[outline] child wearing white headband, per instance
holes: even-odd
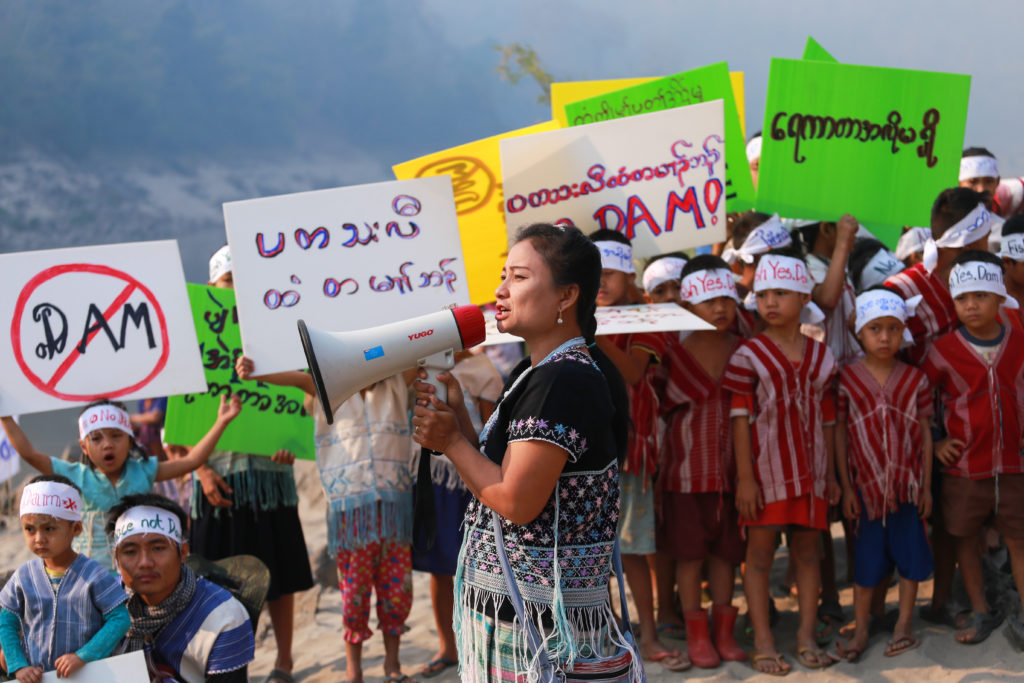
[[[899,616],[885,654],[894,657],[919,646],[910,629],[918,584],[932,574],[933,562],[924,523],[932,509],[931,486],[932,443],[929,420],[933,411],[931,387],[924,373],[895,358],[903,342],[909,340],[905,322],[913,314],[920,297],[907,302],[896,292],[878,286],[857,296],[853,327],[866,355],[841,369],[836,434],[836,465],[843,492],[843,512],[848,521],[858,521],[854,535],[854,600],[857,627],[851,639],[837,645],[837,658],[853,661],[865,651],[869,637],[870,608],[875,587],[889,579],[894,568],[899,568]]]
[[[644,298],[647,303],[680,303],[680,279],[683,268],[687,262],[687,258],[681,255],[667,255],[656,258],[649,262],[643,273]]]
[[[23,490],[20,506],[20,520],[26,544],[38,558],[21,565],[0,592],[0,644],[6,657],[7,671],[23,683],[38,683],[45,671],[56,670],[60,677],[68,677],[87,663],[108,657],[129,629],[130,619],[125,604],[128,598],[117,580],[100,564],[72,550],[72,540],[82,532],[82,501],[80,491],[69,479],[59,475],[42,475],[34,478]]]
[[[1013,298],[1019,303],[1024,302],[1024,216],[1017,215],[1008,219],[1003,227],[1001,247],[998,255],[1002,260],[1004,268],[1004,281],[1008,296]],[[1019,309],[1016,315],[1010,317],[1013,322],[1019,325],[1024,329],[1024,317]]]
[[[130,457],[134,441],[129,415],[123,404],[105,399],[86,405],[79,417],[79,443],[84,457],[82,462],[73,462],[51,457],[36,450],[20,426],[10,417],[0,417],[0,421],[19,456],[27,463],[44,474],[56,473],[73,481],[83,493],[82,509],[84,533],[75,539],[74,548],[105,566],[111,573],[115,571],[110,543],[105,531],[105,512],[126,494],[149,492],[155,482],[174,478],[193,471],[205,462],[228,425],[241,410],[239,398],[222,396],[218,415],[210,430],[183,459],[161,462],[155,457]]]
[[[594,342],[615,365],[628,387],[632,430],[626,459],[620,470],[620,509],[619,540],[625,574],[631,585],[641,626],[640,647],[647,657],[658,657],[662,667],[672,670],[683,670],[691,665],[677,650],[669,648],[659,640],[654,611],[653,592],[648,559],[653,560],[656,550],[653,478],[657,467],[658,447],[657,397],[652,384],[653,366],[659,363],[669,336],[665,333],[597,335]],[[601,254],[602,268],[600,288],[596,298],[597,307],[636,304],[631,245],[626,237],[617,231],[602,229],[589,235]],[[662,569],[659,585],[671,582]]]
[[[750,659],[757,671],[781,676],[793,668],[777,650],[769,621],[769,578],[779,528],[788,529],[791,560],[795,563],[799,595],[812,597],[810,601],[801,600],[800,621],[796,636],[798,661],[808,668],[825,668],[832,660],[816,643],[817,601],[820,590],[818,551],[822,531],[828,527],[828,505],[839,503],[840,491],[833,468],[835,409],[831,391],[837,364],[827,346],[800,333],[800,324],[820,317],[803,313],[812,310],[811,293],[814,283],[798,251],[784,249],[764,254],[758,263],[754,283],[758,312],[767,325],[765,331],[749,340],[732,355],[722,383],[732,394],[731,412],[737,477],[736,506],[747,530],[746,585],[749,613],[757,645]]]
[[[979,548],[984,526],[994,519],[993,527],[1003,535],[1014,567],[1024,566],[1024,476],[1022,448],[1024,377],[1024,334],[1015,326],[1000,323],[1000,307],[1017,307],[1017,301],[1008,296],[1002,278],[1002,260],[987,251],[969,250],[954,259],[949,276],[949,288],[962,327],[935,340],[921,366],[943,403],[944,426],[948,436],[935,444],[935,457],[943,467],[941,502],[947,532],[954,538],[960,570],[971,602],[969,618],[960,626],[955,638],[962,643],[981,643],[1001,621],[1001,616],[990,612],[986,599]],[[1013,618],[1007,633],[1018,644],[1024,639],[1024,624]],[[1024,591],[1017,572],[1017,591]]]
[[[792,245],[792,238],[778,214],[771,215],[752,211],[740,216],[735,222],[731,239],[732,244],[740,246],[727,247],[721,256],[739,277],[738,287],[741,298],[745,296],[752,290],[755,270],[760,256],[774,249],[784,248]]]
[[[689,657],[695,666],[706,668],[719,665],[720,661],[744,661],[746,657],[733,638],[737,609],[732,603],[734,569],[745,557],[735,504],[731,430],[729,426],[729,395],[722,385],[723,371],[742,338],[733,333],[739,299],[731,270],[721,258],[703,254],[689,261],[682,271],[681,292],[684,307],[715,327],[711,330],[701,330],[674,337],[664,351],[662,363],[668,379],[658,408],[665,420],[658,479],[662,509],[658,530],[658,548],[676,563],[680,599],[686,624]],[[701,606],[701,576],[706,563],[712,601],[710,635],[708,631],[708,614]]]
[[[970,147],[963,151],[958,178],[959,187],[966,187],[981,193],[987,193],[989,197],[994,197],[1000,181],[1000,176],[997,161],[994,155],[986,149],[981,147]]]

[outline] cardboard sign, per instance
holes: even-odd
[[[140,651],[137,651],[88,663],[69,678],[59,678],[54,670],[43,674],[41,683],[65,683],[70,680],[76,683],[138,683],[150,680],[144,654]]]
[[[744,138],[731,85],[727,62],[716,64],[691,70],[569,104],[566,108],[566,118],[571,126],[611,120],[719,99],[724,101],[725,122],[726,180],[726,211],[744,211],[753,207],[755,194],[749,166],[746,160]]]
[[[0,427],[0,483],[8,481],[20,471],[20,458],[4,432]],[[17,422],[17,416],[13,417]]]
[[[602,307],[596,309],[595,316],[597,323],[596,335],[601,335],[642,332],[714,330],[714,326],[678,305],[673,303],[663,304],[644,304]],[[493,313],[485,314],[487,335],[484,345],[490,345],[519,342],[523,340],[519,337],[498,331]]]
[[[725,158],[722,100],[505,140],[500,141],[505,192],[505,217],[510,236],[521,226],[537,222],[570,221],[587,234],[599,228],[617,229],[632,241],[634,256],[643,257],[724,241],[725,215]]]
[[[234,290],[188,284],[188,294],[194,318],[208,389],[206,393],[169,397],[165,422],[165,442],[193,447],[207,432],[216,420],[221,396],[239,396],[244,410],[228,425],[217,445],[217,449],[270,456],[282,448],[291,451],[299,458],[313,460],[315,456],[313,441],[314,423],[303,407],[305,395],[301,389],[240,380],[234,370],[235,361],[243,354]]]
[[[831,220],[850,212],[891,248],[896,245],[901,225],[929,225],[931,205],[940,191],[956,185],[963,141],[970,84],[970,76],[800,60],[772,59],[770,70],[757,201],[758,210],[792,217]]]
[[[0,414],[27,413],[66,408],[102,397],[123,400],[202,391],[205,387],[177,243],[172,240],[16,253],[0,255],[0,281],[11,295],[0,301],[0,321],[5,331],[0,338]]]
[[[557,129],[559,125],[551,121],[469,143],[393,166],[396,179],[407,179],[447,174],[451,176],[471,303],[483,304],[494,300],[494,292],[500,282],[500,274],[508,247],[504,218],[499,143],[501,139]]]
[[[833,56],[811,36],[808,36],[802,58],[805,60],[830,62],[833,63],[838,63],[838,60]]]
[[[552,83],[550,93],[553,120],[561,127],[570,127],[565,109],[569,104],[656,80],[656,77],[586,81],[556,82]],[[730,79],[736,104],[743,136],[746,137],[744,72],[730,72]]]
[[[470,303],[450,177],[445,175],[308,192],[227,203],[223,207],[232,260],[244,354],[254,361],[256,375],[307,367],[295,323],[302,318],[311,326],[333,331],[355,330],[402,320],[446,308]]]

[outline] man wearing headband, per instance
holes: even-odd
[[[247,664],[253,660],[255,646],[253,630],[246,610],[228,591],[196,575],[184,562],[190,550],[183,534],[188,520],[184,511],[172,501],[156,494],[137,494],[126,497],[109,511],[107,530],[113,539],[118,566],[129,594],[128,607],[132,622],[120,651],[125,652],[140,650],[145,653],[153,681],[193,683],[243,683],[247,681]]]
[[[194,553],[212,561],[235,555],[254,555],[270,569],[271,583],[266,599],[277,649],[272,675],[267,679],[272,683],[288,681],[293,667],[292,642],[294,627],[294,595],[313,587],[313,580],[298,510],[298,496],[293,469],[294,455],[283,449],[270,458],[242,452],[216,450],[210,457],[208,463],[195,472],[199,485],[193,487],[190,509],[193,517],[189,539]],[[208,285],[226,289],[234,289],[230,246],[224,245],[210,259]]]
[[[647,303],[679,303],[680,276],[683,268],[688,261],[684,256],[666,255],[652,260],[645,269],[643,275],[644,298]]]
[[[1008,548],[1018,591],[1024,596],[1024,457],[1021,451],[1024,408],[1024,334],[1014,326],[1000,324],[999,307],[1017,308],[1016,300],[1008,297],[1002,278],[1002,261],[988,251],[966,251],[953,262],[948,281],[961,327],[935,341],[922,367],[942,400],[947,437],[936,442],[935,457],[943,466],[941,505],[946,528],[956,541],[956,554],[973,611],[955,635],[960,643],[977,643],[985,639],[1003,618],[999,613],[991,613],[986,602],[979,549],[983,525],[994,517],[994,528],[1002,534]],[[1007,635],[1017,636],[1018,647],[1024,644],[1024,626],[1015,618]]]
[[[934,340],[956,328],[959,324],[949,291],[948,280],[953,261],[964,249],[987,249],[987,239],[991,224],[991,214],[983,204],[984,197],[971,189],[958,187],[942,191],[934,202],[931,213],[931,230],[934,238],[926,244],[923,262],[889,278],[885,284],[896,289],[906,300],[921,294],[923,298],[916,315],[908,320],[908,327],[914,339],[914,346],[907,351],[907,358],[912,364],[919,365]]]
[[[116,579],[100,564],[72,550],[72,539],[82,532],[82,502],[80,490],[68,479],[59,475],[39,475],[25,486],[21,497],[20,520],[26,544],[37,557],[19,567],[0,593],[0,641],[6,661],[6,670],[23,683],[38,683],[44,671],[56,670],[60,676],[67,677],[87,663],[108,657],[128,629],[127,597]]]

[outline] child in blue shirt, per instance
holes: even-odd
[[[82,503],[80,491],[68,478],[58,475],[41,475],[33,479],[24,489],[20,506],[20,519],[26,543],[37,557],[19,567],[0,593],[0,641],[6,660],[7,669],[20,683],[39,683],[44,671],[56,670],[59,676],[67,677],[87,663],[108,657],[129,628],[130,618],[125,603],[128,597],[115,578],[103,566],[72,549],[72,540],[82,532]]]

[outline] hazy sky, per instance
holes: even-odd
[[[800,58],[807,35],[812,35],[840,61],[859,64],[963,73],[973,76],[965,144],[986,146],[1000,158],[1003,175],[1024,174],[1024,145],[1017,120],[1024,98],[1021,82],[1020,30],[1024,23],[1024,4],[1016,0],[978,0],[970,3],[933,0],[783,0],[775,2],[631,0],[627,3],[608,0],[520,0],[503,3],[457,0],[430,0],[425,4],[437,18],[448,41],[457,45],[523,42],[532,45],[557,80],[577,80],[664,75],[723,60],[746,74],[748,131],[760,129],[770,57]],[[536,92],[525,82],[509,90],[530,101]],[[508,120],[509,128],[520,124],[522,120]]]

